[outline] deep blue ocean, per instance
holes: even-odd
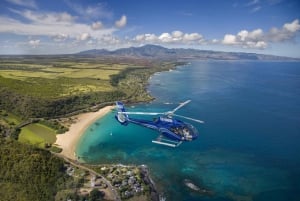
[[[86,130],[85,135],[81,138],[76,151],[77,155],[86,161],[92,163],[146,164],[150,168],[152,177],[161,193],[165,196],[167,201],[192,201],[196,200],[213,201],[291,201],[300,200],[300,62],[226,61],[198,61],[184,66],[180,66],[171,71],[156,73],[149,81],[148,91],[157,99],[149,104],[129,105],[126,110],[133,111],[163,112],[174,109],[179,103],[189,99],[193,101],[176,112],[178,114],[204,120],[206,124],[191,123],[198,128],[200,134],[197,140],[191,142],[187,142],[176,148],[168,147],[151,143],[158,136],[157,132],[130,124],[126,127],[120,125],[114,118],[113,112],[98,120]],[[184,182],[186,178],[194,184],[212,191],[214,195],[203,195],[187,187]],[[154,118],[143,116],[139,118]]]

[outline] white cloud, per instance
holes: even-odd
[[[32,22],[32,23],[49,24],[69,24],[73,22],[77,18],[65,12],[60,13],[54,12],[48,12],[41,13],[43,12],[38,12],[27,10],[21,11],[13,9],[9,9],[13,12]]]
[[[29,43],[28,44],[31,46],[35,48],[35,47],[39,46],[40,42],[40,40],[31,40],[27,42]]]
[[[236,36],[231,34],[226,34],[223,39],[222,42],[223,44],[228,45],[233,45],[237,43],[236,38]]]
[[[158,37],[154,34],[142,34],[135,36],[136,37],[132,40],[143,43],[144,42],[149,43],[147,42],[152,43],[150,42],[154,43],[158,41]]]
[[[33,0],[5,0],[8,2],[12,4],[14,4],[20,6],[31,8],[37,8],[37,5],[35,1]]]
[[[117,20],[115,23],[115,26],[119,28],[120,28],[124,27],[127,23],[127,18],[124,14],[120,19],[121,20]]]
[[[254,13],[258,11],[262,8],[260,4],[261,4],[259,0],[253,0],[245,4],[245,6],[250,8],[250,13]]]
[[[176,30],[175,32],[174,30],[171,34],[166,32],[163,33],[158,36],[154,34],[142,34],[135,36],[133,40],[134,42],[147,43],[154,43],[163,44],[167,43],[171,44],[184,44],[182,45],[189,44],[201,44],[205,41],[202,35],[198,33],[183,33],[182,31]]]
[[[71,0],[66,0],[67,5],[71,8],[78,14],[82,17],[93,19],[104,18],[108,18],[108,19],[112,18],[113,14],[112,12],[107,9],[104,5],[105,4],[98,3],[94,5],[84,6],[81,5],[70,1]]]
[[[140,42],[144,41],[145,39],[145,35],[141,34],[142,35],[136,35],[134,39],[133,40]]]
[[[27,10],[23,12],[16,10],[11,11],[18,14],[29,22],[25,23],[25,22],[4,16],[0,16],[0,33],[10,33],[18,35],[33,36],[48,36],[56,40],[64,40],[64,38],[77,39],[81,34],[85,33],[89,33],[91,37],[95,38],[99,38],[105,34],[112,34],[117,28],[103,28],[94,32],[91,25],[76,22],[76,17],[69,14],[65,12],[60,13],[46,12],[35,12]],[[99,28],[99,22],[97,25]]]
[[[268,38],[270,41],[279,42],[287,40],[292,36],[289,35],[291,35],[290,33],[284,30],[280,30],[280,29],[274,27],[274,28],[271,29],[268,35]]]
[[[86,44],[89,45],[94,45],[96,43],[92,40],[89,40],[89,42],[88,40]]]
[[[107,46],[122,45],[123,42],[124,44],[124,41],[122,41],[117,37],[111,34],[107,34],[102,37],[98,39],[98,44],[102,46],[104,45]]]
[[[248,48],[261,49],[265,49],[267,47],[267,43],[263,41],[254,42],[252,41],[246,41],[248,42],[244,43],[242,47],[244,48]]]
[[[145,34],[145,40],[148,41],[157,41],[158,39],[158,37],[154,34]]]
[[[264,33],[262,29],[256,29],[252,31],[243,30],[237,33],[236,35],[228,34],[225,35],[222,41],[222,44],[227,45],[231,45],[240,46],[244,48],[250,48],[265,49],[268,45],[269,44],[273,42],[282,42],[290,40],[292,40],[300,30],[299,20],[297,19],[289,23],[285,23],[282,27],[283,28],[272,28],[269,32],[265,33]]]
[[[300,29],[299,20],[297,19],[290,23],[285,23],[281,29],[276,28],[272,28],[266,36],[266,38],[268,41],[275,42],[281,42],[293,39],[299,31]]]
[[[92,36],[88,33],[82,33],[79,37],[78,35],[78,40],[84,41],[90,39],[91,37]]]
[[[257,29],[250,32],[246,30],[243,30],[238,33],[237,36],[240,41],[246,41],[250,40],[252,41],[256,41],[260,40],[263,36],[263,31],[261,29]]]
[[[168,33],[163,33],[157,38],[162,42],[172,42],[173,40],[172,36]]]
[[[255,29],[257,30],[253,30],[251,33],[250,31],[248,37],[251,39],[256,40],[262,37],[263,36],[263,32],[262,29]]]
[[[256,5],[261,1],[257,0],[253,0],[249,2],[245,5],[247,6],[251,6]]]
[[[232,45],[241,46],[244,48],[252,48],[263,49],[267,47],[267,43],[261,39],[263,39],[263,33],[261,29],[257,29],[250,32],[246,30],[239,31],[237,35],[227,34],[224,37],[222,41],[222,44],[227,45]]]
[[[241,41],[245,41],[248,35],[249,34],[247,30],[243,30],[241,31],[237,34],[238,36],[239,38],[240,36]]]
[[[214,45],[215,44],[219,43],[219,40],[218,39],[214,39],[211,41]]]
[[[71,22],[73,21],[75,17],[74,17],[69,14],[65,12],[61,13],[59,13],[54,15],[56,21],[59,22],[68,22],[66,23]]]
[[[193,33],[189,34],[190,33],[185,33],[183,37],[183,41],[200,41],[204,38],[203,37],[201,34],[197,33]]]
[[[92,22],[91,28],[94,30],[98,30],[102,28],[103,26],[102,22],[98,21],[93,23]]]
[[[53,40],[57,42],[61,42],[66,40],[66,38],[67,40],[69,36],[66,34],[60,33],[62,34],[59,34],[52,36]]]
[[[265,49],[267,47],[267,43],[263,41],[259,41],[255,44],[257,48],[261,49]]]
[[[115,48],[124,46],[146,44],[158,44],[177,47],[184,46],[199,47],[199,45],[213,45],[233,46],[241,48],[245,48],[264,49],[275,43],[291,40],[300,32],[300,25],[298,19],[288,22],[277,28],[273,28],[268,31],[264,31],[259,28],[252,30],[241,30],[235,34],[227,33],[222,37],[206,40],[202,34],[197,32],[187,33],[181,30],[175,30],[171,32],[153,33],[143,33],[133,37],[125,36],[121,38],[115,35],[119,28],[126,26],[127,22],[127,18],[124,14],[120,19],[115,22],[115,27],[106,28],[99,19],[87,20],[82,21],[89,21],[86,23],[79,22],[79,17],[66,12],[47,12],[27,10],[20,10],[10,9],[10,11],[19,15],[15,18],[0,15],[0,33],[6,33],[28,37],[31,36],[32,38],[23,40],[23,45],[36,47],[34,50],[45,48],[51,45],[52,49],[57,48],[54,46],[64,47],[68,48],[73,51],[77,49],[94,45],[95,48]],[[40,40],[33,40],[38,38],[43,41],[42,46]],[[47,36],[49,40],[47,44]]]
[[[179,31],[173,31],[172,34],[173,37],[176,38],[181,39],[183,35],[183,32]]]
[[[295,32],[300,30],[299,20],[297,19],[293,21],[294,22],[284,24],[283,28],[290,32],[294,33]]]

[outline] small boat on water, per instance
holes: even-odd
[[[184,182],[185,185],[191,189],[195,191],[199,191],[201,189],[193,183],[191,183],[193,182],[187,179],[185,179]]]
[[[199,193],[202,195],[206,195],[210,196],[214,194],[213,191],[210,190],[203,187],[200,187],[194,184],[191,180],[187,179],[184,179],[184,183],[186,187],[187,186],[190,189]]]

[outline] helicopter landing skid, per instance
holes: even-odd
[[[180,144],[181,146],[182,141],[178,141],[170,140],[166,139],[161,136],[159,136],[156,140],[152,140],[152,143],[158,144],[171,147],[175,147],[174,148],[179,146]]]

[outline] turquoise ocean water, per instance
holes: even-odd
[[[159,189],[169,201],[191,201],[195,200],[216,201],[238,200],[243,201],[256,201],[271,200],[275,201],[300,200],[300,66],[299,62],[201,61],[182,66],[173,71],[157,73],[150,78],[148,90],[156,99],[153,103],[145,104],[140,104],[128,106],[129,111],[168,111],[176,107],[178,103],[189,99],[193,101],[181,109],[176,113],[203,120],[205,124],[192,123],[198,128],[200,135],[196,141],[184,143],[176,149],[150,143],[158,134],[154,131],[133,125],[122,126],[113,118],[115,114],[111,113],[98,120],[86,130],[78,145],[76,153],[86,161],[92,163],[147,164],[150,168],[151,174]],[[188,179],[196,185],[204,187],[215,192],[212,196],[202,195],[188,188],[184,183],[184,179]]]

